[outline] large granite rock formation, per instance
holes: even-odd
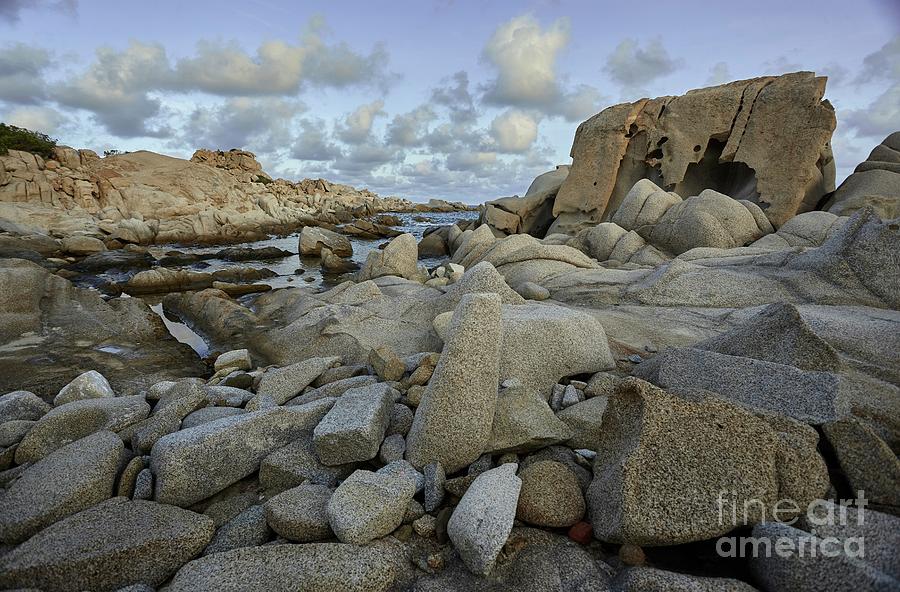
[[[578,126],[571,153],[573,164],[554,201],[553,215],[557,217],[549,232],[571,232],[582,226],[609,220],[635,182],[646,177],[681,196],[696,195],[703,189],[713,189],[737,199],[748,199],[761,207],[776,228],[797,213],[813,209],[821,196],[833,190],[835,169],[829,141],[836,124],[833,108],[823,97],[826,79],[808,71],[776,76],[768,76],[690,91],[682,96],[667,96],[611,106]]]
[[[140,244],[202,240],[217,241],[259,236],[266,230],[312,222],[317,215],[357,209],[364,213],[397,210],[414,210],[414,204],[403,199],[381,198],[372,192],[325,181],[307,179],[294,183],[282,179],[274,180],[264,173],[252,153],[238,150],[224,151],[198,150],[189,161],[147,151],[139,151],[100,158],[92,151],[58,147],[50,161],[33,154],[14,150],[0,157],[0,222],[22,233],[38,233],[65,236],[80,233]]]
[[[846,216],[869,205],[884,219],[900,217],[900,130],[889,135],[877,146],[873,149],[868,158],[857,166],[855,170],[828,199],[823,209],[839,216]]]

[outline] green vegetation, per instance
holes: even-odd
[[[114,156],[124,154],[126,153],[117,149],[111,149],[109,150],[105,150],[104,153],[104,157]]]
[[[273,179],[270,178],[264,175],[257,175],[255,181],[263,184],[267,185],[274,182]]]
[[[0,123],[0,154],[6,155],[9,150],[17,150],[29,152],[37,154],[46,159],[53,158],[53,148],[57,145],[57,140],[48,136],[48,135],[4,123]]]

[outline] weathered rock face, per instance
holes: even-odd
[[[315,216],[345,210],[359,210],[367,213],[398,210],[413,211],[415,204],[398,198],[381,198],[371,192],[325,181],[308,179],[295,183],[280,179],[274,181],[264,173],[252,153],[236,150],[227,152],[200,150],[188,161],[146,151],[140,151],[100,158],[93,151],[58,147],[53,161],[26,152],[14,151],[0,157],[0,218],[22,231],[63,236],[81,234],[133,243],[157,243],[202,240],[231,240],[260,235],[261,230],[314,222]]]
[[[202,374],[204,370],[193,350],[170,336],[159,318],[139,299],[123,298],[105,301],[95,292],[74,287],[70,282],[33,263],[19,259],[0,259],[0,393],[23,388],[51,400],[63,387],[87,368],[95,369],[105,376],[119,394],[131,394],[167,378]],[[40,363],[41,372],[34,372],[34,363]]]
[[[515,196],[497,199],[486,203],[480,222],[488,225],[497,230],[510,234],[524,233],[540,237],[544,236],[553,220],[553,202],[562,184],[568,176],[570,166],[560,165],[554,170],[543,174],[535,178],[524,197]]]
[[[778,227],[795,214],[812,209],[823,195],[833,190],[835,170],[829,140],[837,122],[831,104],[822,100],[826,79],[807,71],[773,77],[763,77],[695,90],[678,97],[667,96],[612,106],[578,126],[572,150],[573,164],[556,197],[552,214],[557,217],[549,232],[575,230],[582,225],[609,220],[635,182],[645,177],[680,195],[695,195],[704,189],[713,189],[737,199],[748,199],[761,207],[772,224]]]
[[[891,134],[880,144],[873,149],[866,161],[859,164],[854,171],[828,199],[823,209],[839,216],[847,216],[867,206],[872,207],[882,219],[891,219],[900,217],[900,130]]]

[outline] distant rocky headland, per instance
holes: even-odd
[[[101,158],[95,152],[59,146],[52,149],[52,159],[14,149],[0,156],[0,229],[26,233],[40,233],[60,238],[82,236],[133,244],[219,242],[243,242],[321,222],[333,224],[383,212],[422,212],[462,210],[467,206],[435,200],[423,205],[398,198],[382,198],[372,192],[319,179],[305,179],[297,183],[267,176],[253,154],[242,150],[219,151],[198,149],[189,161],[145,151],[116,154]]]
[[[581,124],[574,135],[571,163],[536,177],[524,195],[491,199],[473,213],[441,201],[422,206],[326,182],[270,180],[250,153],[198,151],[189,162],[145,152],[99,158],[91,152],[57,148],[52,159],[14,151],[0,161],[0,589],[83,590],[258,591],[803,592],[900,589],[900,131],[889,134],[838,188],[830,139],[839,116],[825,97],[826,80],[808,71],[747,80],[609,107]],[[249,245],[205,250],[165,243],[252,241]],[[202,354],[176,337],[176,320],[206,346]],[[258,239],[279,230],[294,232],[277,244]],[[322,283],[292,282],[318,272]]]

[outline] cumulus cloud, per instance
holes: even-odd
[[[479,174],[484,174],[490,166],[496,164],[498,160],[496,152],[453,152],[447,156],[446,163],[447,169],[453,171],[470,171]]]
[[[4,115],[3,120],[13,125],[21,127],[51,135],[55,134],[65,119],[58,111],[49,107],[39,106],[22,106],[14,109]]]
[[[339,172],[357,176],[362,173],[371,173],[383,165],[390,163],[400,163],[403,153],[391,147],[373,142],[368,142],[354,146],[335,161],[334,168]]]
[[[875,52],[868,55],[864,58],[862,68],[854,81],[859,84],[882,80],[900,81],[900,34]]]
[[[857,137],[867,137],[879,142],[890,133],[897,131],[900,120],[900,81],[891,86],[876,98],[872,102],[867,108],[844,110],[839,119],[840,124],[844,125],[848,130],[852,130]]]
[[[290,145],[293,135],[291,123],[295,116],[305,111],[305,107],[300,101],[291,101],[278,98],[256,98],[240,97],[227,100],[220,104],[209,107],[198,107],[190,115],[184,129],[184,139],[187,144],[215,149],[243,148],[260,153],[274,152],[280,148]]]
[[[498,151],[506,153],[523,153],[530,149],[536,140],[538,133],[538,122],[536,118],[521,110],[510,109],[494,118],[491,124],[491,135],[495,142]]]
[[[448,109],[450,118],[454,123],[461,124],[474,122],[478,116],[473,97],[469,90],[469,80],[468,73],[464,71],[458,71],[449,78],[443,80],[442,85],[432,90],[431,102]]]
[[[120,137],[153,136],[162,138],[171,132],[164,126],[153,129],[147,126],[147,121],[160,113],[161,103],[158,98],[150,96],[148,91],[165,83],[169,75],[169,67],[165,50],[160,44],[148,44],[132,41],[124,51],[117,51],[107,47],[100,47],[96,52],[96,60],[83,74],[54,87],[52,94],[56,101],[66,106],[84,109],[93,113],[95,120],[106,127],[109,132]]]
[[[731,81],[731,75],[727,63],[723,62],[718,62],[710,68],[710,72],[705,84],[712,86],[715,85],[720,85]]]
[[[526,107],[545,107],[556,102],[561,94],[557,80],[556,65],[559,53],[569,41],[569,24],[567,19],[561,18],[554,22],[546,31],[542,31],[540,24],[531,15],[522,15],[498,27],[484,48],[483,58],[497,69],[497,76],[487,87],[484,98],[488,103]]]
[[[429,105],[423,105],[407,113],[396,115],[387,127],[387,140],[389,144],[405,147],[412,147],[420,145],[424,142],[428,132],[428,126],[436,117],[434,110]]]
[[[385,116],[384,105],[384,101],[379,99],[370,103],[361,105],[356,109],[345,117],[343,122],[338,126],[337,133],[338,137],[343,141],[349,144],[360,144],[369,139],[375,119],[380,116]]]
[[[46,95],[46,85],[44,81],[44,72],[52,63],[51,53],[45,49],[20,43],[16,43],[0,49],[0,100],[18,104],[34,104],[43,100]]]
[[[583,84],[578,86],[571,92],[565,93],[558,104],[557,108],[552,110],[553,113],[560,115],[569,122],[579,122],[597,113],[602,109],[604,105],[609,103],[609,98],[602,94],[595,88],[589,85]]]
[[[291,156],[299,160],[326,162],[341,157],[342,151],[330,136],[325,121],[320,118],[302,119],[299,123],[299,131],[291,150]]]
[[[632,38],[624,38],[607,58],[603,69],[609,75],[611,79],[627,89],[636,89],[674,72],[683,66],[683,61],[671,57],[659,38],[652,39],[642,48],[638,41]]]

